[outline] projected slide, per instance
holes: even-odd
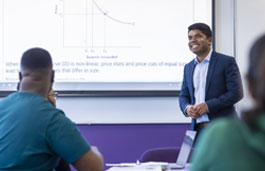
[[[211,0],[0,0],[0,6],[0,82],[1,90],[14,90],[18,81],[19,62],[23,51],[33,47],[41,47],[47,49],[53,57],[54,69],[56,73],[55,78],[55,90],[179,90],[181,85],[184,65],[195,56],[188,50],[187,27],[194,22],[205,22],[211,25]]]

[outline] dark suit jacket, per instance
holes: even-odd
[[[239,70],[234,58],[229,56],[224,55],[213,51],[210,60],[206,81],[206,86],[205,101],[208,107],[209,112],[208,115],[210,120],[223,116],[232,115],[236,113],[234,106],[235,103],[239,101],[243,97],[243,93],[242,82]],[[196,65],[193,59],[190,63],[186,64],[184,70],[184,74],[182,86],[179,98],[180,107],[185,116],[189,116],[185,112],[186,106],[195,103],[194,91],[193,80],[193,73]],[[196,120],[194,118],[192,121],[192,130],[194,130]]]

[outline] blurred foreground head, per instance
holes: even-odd
[[[256,40],[252,46],[250,50],[249,57],[249,65],[247,75],[248,87],[250,94],[253,98],[255,102],[255,107],[252,112],[246,112],[243,116],[244,118],[250,125],[255,122],[256,117],[262,112],[260,111],[265,111],[265,35],[263,35]]]

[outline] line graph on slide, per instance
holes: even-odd
[[[193,57],[186,44],[187,38],[187,27],[194,22],[205,22],[211,25],[211,4],[205,2],[211,2],[211,0],[49,0],[0,0],[0,82],[14,83],[13,90],[15,90],[18,79],[19,63],[22,54],[28,49],[35,47],[40,47],[48,50],[51,54],[53,58],[56,75],[56,81],[68,83],[62,86],[63,90],[68,84],[74,82],[79,84],[73,84],[74,89],[88,90],[102,88],[93,85],[88,88],[91,83],[109,83],[131,82],[130,86],[142,82],[140,89],[144,89],[149,82],[155,83],[166,82],[175,84],[182,81],[183,66]],[[107,86],[114,90],[127,89],[127,86],[116,87],[111,84]],[[83,84],[79,88],[80,82],[88,84]]]
[[[118,7],[114,6],[111,2],[102,0],[74,0],[76,1],[68,0],[62,0],[63,8],[62,12],[63,22],[63,41],[64,47],[73,48],[83,48],[87,51],[93,52],[99,49],[105,52],[111,48],[138,48],[142,47],[138,45],[136,40],[130,36],[135,30],[136,23],[133,21],[131,21],[131,15],[128,20],[125,16],[126,16],[126,10],[122,11],[119,10],[120,6]],[[110,11],[106,10],[109,7]]]

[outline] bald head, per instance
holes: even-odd
[[[51,56],[47,50],[40,48],[32,48],[23,53],[21,60],[21,71],[19,76],[20,78],[20,91],[25,91],[38,93],[46,97],[52,85],[53,81],[54,74],[52,68],[52,61]]]

